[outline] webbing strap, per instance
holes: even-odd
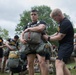
[[[30,40],[31,31],[30,33],[29,31],[28,36],[28,40]]]

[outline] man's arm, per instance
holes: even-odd
[[[47,27],[43,24],[41,24],[35,27],[31,27],[24,30],[24,32],[30,31],[41,32]]]
[[[52,35],[50,36],[55,36],[59,33],[57,32]]]
[[[57,41],[62,40],[65,36],[65,34],[59,33],[57,35],[53,36],[43,35],[44,38],[49,41]]]
[[[5,46],[7,47],[11,50],[15,50],[12,48],[11,47],[6,41]]]
[[[5,47],[3,46],[4,45],[0,46],[0,48],[1,48]]]
[[[24,38],[24,34],[25,32],[24,31],[21,33],[20,40],[23,44],[27,43],[25,39]]]

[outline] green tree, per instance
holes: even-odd
[[[2,39],[7,39],[9,36],[8,31],[6,29],[2,29],[0,26],[0,37],[4,38]]]
[[[70,21],[70,16],[65,13],[64,12],[64,16],[68,18]]]
[[[38,10],[39,18],[39,20],[44,20],[47,24],[47,30],[49,35],[53,34],[53,33],[57,32],[57,26],[58,26],[56,22],[51,18],[50,19],[50,14],[52,10],[51,9],[50,7],[43,5],[41,6],[35,6],[31,8],[31,10],[34,9]],[[16,31],[16,34],[20,34],[22,31],[24,26],[28,24],[27,23],[31,21],[30,16],[30,11],[25,11],[27,10],[23,11],[23,12],[20,16],[20,22],[21,23],[17,24],[15,31]],[[64,13],[65,16],[69,18],[71,18],[69,16]],[[51,43],[58,44],[57,42],[53,42]]]
[[[76,33],[76,28],[74,28],[74,33]]]
[[[39,20],[44,20],[47,24],[47,29],[49,35],[50,33],[50,35],[56,32],[57,30],[57,24],[56,26],[57,23],[50,18],[50,12],[52,11],[50,7],[43,5],[41,6],[35,6],[31,8],[31,10],[34,9],[38,10],[39,18]],[[30,11],[25,11],[27,10],[23,11],[23,12],[20,16],[20,22],[21,23],[17,24],[15,31],[16,31],[16,34],[20,34],[22,31],[24,26],[28,24],[27,23],[31,21],[30,16]]]
[[[54,22],[53,21],[50,17],[50,13],[52,10],[51,11],[50,7],[44,5],[42,6],[35,6],[31,8],[31,10],[34,9],[38,10],[39,14],[38,12],[39,16],[39,20],[44,20],[47,24],[47,29],[49,34],[51,34],[55,32],[56,30],[56,23]],[[20,34],[22,31],[24,26],[27,25],[28,22],[31,21],[30,17],[29,13],[30,15],[30,11],[26,11],[26,9],[20,16],[20,22],[21,23],[17,24],[17,26],[15,30],[17,34]],[[53,26],[53,24],[54,24],[54,25]]]

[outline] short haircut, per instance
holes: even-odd
[[[14,36],[15,39],[19,39],[19,36],[17,35]]]
[[[33,12],[37,12],[37,13],[39,12],[35,9],[34,9],[30,11]]]
[[[50,16],[52,17],[56,16],[63,13],[62,12],[61,10],[57,8],[58,9],[54,9],[51,13]]]

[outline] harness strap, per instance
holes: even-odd
[[[28,36],[28,40],[30,40],[31,31],[30,33],[29,31]]]

